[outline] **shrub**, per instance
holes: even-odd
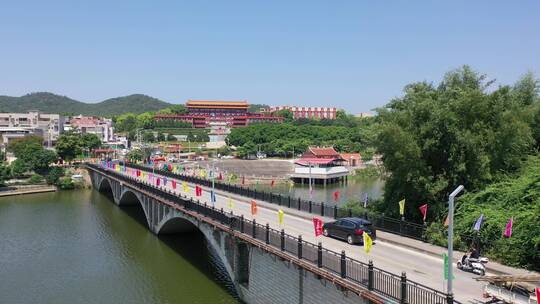
[[[44,179],[41,175],[37,174],[33,174],[29,179],[28,182],[31,184],[38,184],[42,183]]]
[[[64,175],[64,169],[61,167],[57,167],[55,166],[50,169],[48,175],[47,173],[46,179],[47,183],[51,185],[55,184],[56,185],[61,177]]]
[[[75,188],[75,185],[72,180],[71,177],[64,177],[60,179],[59,182],[58,186],[63,190],[70,190]]]

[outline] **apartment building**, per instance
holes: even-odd
[[[57,140],[59,136],[63,131],[64,121],[64,117],[57,114],[45,114],[38,111],[30,111],[27,113],[0,113],[0,130],[3,130],[4,136],[12,132],[20,134],[35,134],[43,137],[44,141],[48,146],[52,146]],[[13,136],[14,138],[18,136]]]

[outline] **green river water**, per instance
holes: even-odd
[[[71,303],[239,303],[230,282],[214,256],[208,249],[203,236],[198,233],[157,237],[144,226],[144,218],[136,207],[120,208],[114,204],[108,196],[92,190],[77,190],[52,193],[5,197],[0,198],[0,304],[16,304],[49,303],[54,304]]]

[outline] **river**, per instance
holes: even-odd
[[[250,186],[260,190],[269,191],[275,193],[280,193],[285,195],[289,195],[293,197],[300,197],[306,200],[311,200],[315,202],[323,202],[331,204],[343,205],[349,201],[361,201],[363,193],[368,193],[368,201],[374,199],[380,198],[384,192],[384,180],[380,178],[355,178],[349,177],[348,183],[340,183],[330,184],[325,187],[319,184],[314,185],[312,197],[310,199],[308,184],[296,184],[291,188],[286,184],[277,184],[273,187],[267,184],[253,185]],[[339,197],[337,202],[334,201],[334,192],[339,190]]]
[[[56,304],[71,303],[239,303],[231,283],[220,268],[216,257],[209,251],[203,236],[198,233],[157,237],[146,228],[140,210],[133,207],[123,208],[115,206],[110,197],[93,190],[76,190],[51,193],[6,197],[0,199],[0,303],[52,303]]]

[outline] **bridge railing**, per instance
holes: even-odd
[[[391,218],[383,215],[376,215],[359,212],[350,208],[339,207],[334,204],[314,202],[310,200],[305,200],[299,197],[295,197],[263,191],[233,184],[221,182],[216,180],[213,186],[217,189],[283,206],[318,215],[336,218],[340,217],[355,216],[364,218],[370,220],[377,229],[380,230],[423,241],[426,227],[422,225],[398,219]],[[169,171],[160,169],[152,170],[152,168],[135,164],[126,164],[126,166],[146,172],[155,172],[161,175],[209,187],[212,185],[211,180],[191,175],[173,173]]]
[[[310,262],[318,267],[352,281],[376,293],[403,303],[434,304],[461,304],[446,294],[416,282],[407,279],[406,274],[396,275],[374,266],[372,262],[365,263],[346,256],[344,250],[340,253],[322,247],[322,243],[314,244],[303,240],[301,236],[296,237],[285,233],[284,229],[278,230],[270,228],[268,224],[263,225],[253,220],[246,219],[242,216],[236,216],[232,212],[227,213],[222,209],[217,209],[177,194],[144,181],[142,182],[130,176],[120,174],[114,171],[101,168],[93,164],[87,164],[93,169],[128,183],[134,187],[152,194],[172,203],[202,215],[227,226],[236,231],[240,232],[300,259]]]

